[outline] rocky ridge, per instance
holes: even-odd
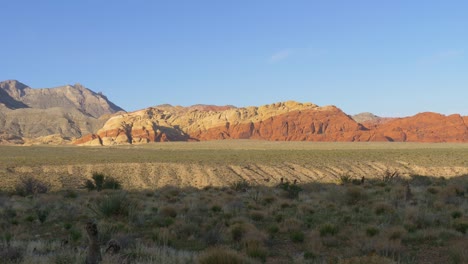
[[[69,143],[75,138],[94,132],[103,125],[109,116],[105,116],[123,110],[111,102],[103,95],[92,91],[79,84],[69,85],[53,88],[33,89],[15,80],[0,82],[0,143],[25,144],[56,144]]]
[[[465,116],[455,115],[446,116],[434,113],[422,113],[411,117],[401,118],[380,118],[375,116],[360,123],[335,106],[328,106],[320,107],[311,103],[300,103],[292,101],[287,101],[258,107],[230,108],[225,109],[209,107],[184,107],[167,105],[152,107],[134,112],[115,115],[109,119],[97,133],[88,135],[73,142],[78,145],[104,145],[137,144],[152,142],[179,141],[217,140],[226,139],[255,139],[279,141],[380,141],[423,142],[468,142],[468,129]]]

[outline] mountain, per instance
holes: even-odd
[[[22,83],[15,80],[0,82],[0,135],[3,135],[1,142],[8,142],[17,143],[25,140],[31,142],[31,139],[56,135],[56,137],[52,142],[60,142],[56,138],[62,138],[65,142],[70,140],[75,137],[80,137],[89,133],[93,133],[105,123],[109,115],[124,110],[111,102],[103,95],[92,91],[79,84],[62,86],[61,87],[40,89],[33,89]],[[50,137],[45,140],[49,141]]]
[[[90,116],[97,118],[105,114],[114,113],[119,111],[123,111],[123,109],[110,102],[104,95],[96,93],[86,88],[80,84],[61,86],[62,87],[39,89],[33,89],[15,80],[0,82],[0,90],[9,95],[11,99],[24,105],[23,107],[13,107],[16,108],[24,108],[24,106],[37,109],[47,109],[57,107],[69,109],[76,109]],[[5,104],[8,108],[12,108],[7,105]]]
[[[134,144],[153,142],[214,140],[227,139],[255,139],[279,141],[404,141],[427,142],[468,142],[467,118],[459,115],[446,116],[434,113],[425,113],[405,118],[381,118],[369,114],[361,115],[358,122],[335,106],[328,106],[320,107],[311,103],[301,103],[289,101],[256,107],[237,108],[233,107],[220,108],[212,107],[185,107],[166,105],[153,107],[129,113],[118,114],[111,117],[97,133],[88,135],[75,141],[76,145],[101,145]]]

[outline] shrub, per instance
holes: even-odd
[[[466,221],[456,221],[453,225],[454,229],[461,233],[466,234],[468,229],[468,222]]]
[[[15,247],[7,247],[3,248],[0,248],[0,258],[2,261],[6,261],[6,263],[18,263],[22,260],[23,256],[23,251],[21,248]]]
[[[365,195],[362,189],[362,188],[355,186],[348,188],[346,192],[346,203],[350,205],[353,205],[362,200],[365,198]]]
[[[104,189],[112,189],[116,190],[117,189],[121,189],[122,186],[121,186],[120,182],[113,178],[105,175],[101,173],[93,173],[92,178],[94,180],[89,180],[89,179],[85,181],[84,186],[88,191],[97,190],[98,192]]]
[[[50,212],[50,210],[46,208],[36,208],[36,212],[38,219],[41,222],[39,223],[44,223],[48,216]]]
[[[351,183],[353,179],[353,177],[347,174],[341,174],[343,175],[339,175],[339,183],[343,185]]]
[[[462,215],[463,214],[459,211],[455,211],[451,213],[452,218],[457,219],[455,218],[460,218]]]
[[[291,231],[290,237],[292,241],[292,242],[297,243],[302,243],[304,240],[305,236],[303,232],[301,231],[293,231],[292,233]]]
[[[104,183],[105,175],[101,173],[93,173],[92,178],[94,181],[95,186],[97,191],[101,191],[103,187]]]
[[[400,174],[397,170],[391,171],[387,169],[387,171],[386,169],[381,177],[382,182],[387,183],[395,182],[396,180],[400,179]]]
[[[270,225],[267,229],[268,233],[272,236],[273,236],[279,232],[279,227],[275,224]]]
[[[375,227],[370,227],[366,229],[366,235],[370,237],[372,237],[378,234],[379,233],[379,229]]]
[[[243,225],[239,224],[235,224],[237,225],[232,226],[231,230],[231,234],[232,240],[237,242],[241,240],[244,235],[246,231]]]
[[[319,230],[320,234],[321,237],[328,236],[328,235],[332,236],[337,234],[338,232],[338,227],[332,224],[323,224],[325,225],[321,226]]]
[[[246,191],[248,188],[249,190],[250,184],[245,180],[240,180],[231,184],[230,188],[236,191]]]
[[[250,240],[245,243],[245,249],[248,256],[252,258],[257,258],[264,262],[266,261],[267,253],[267,251],[260,241],[256,240]]]
[[[259,211],[254,211],[250,213],[250,216],[252,220],[257,221],[261,221],[265,219],[265,214],[263,212]]]
[[[121,193],[112,194],[103,198],[99,199],[96,203],[90,206],[90,208],[93,212],[99,216],[107,217],[111,217],[113,216],[117,217],[122,216],[129,216],[132,209],[134,209],[135,205],[127,196],[125,192],[119,192]]]
[[[71,190],[66,190],[64,196],[64,198],[67,198],[74,199],[78,197],[78,195],[75,191]]]
[[[69,236],[71,241],[73,242],[77,242],[82,238],[82,234],[80,230],[74,228],[69,230]]]
[[[37,194],[46,193],[49,191],[49,185],[39,180],[32,177],[25,177],[21,178],[19,183],[16,185],[15,190],[16,194],[23,196],[33,195]]]
[[[245,258],[235,251],[229,249],[217,247],[215,248],[207,249],[200,254],[198,258],[198,264],[217,264],[221,263],[226,264],[242,264],[246,263],[246,262]]]
[[[115,179],[111,177],[106,177],[103,184],[102,188],[105,189],[111,189],[115,190],[117,189],[121,189],[121,186],[120,182]]]
[[[286,183],[280,183],[278,187],[282,189],[286,192],[286,197],[291,199],[295,199],[298,198],[299,194],[302,190],[302,188],[296,184],[291,184],[288,182],[284,182]]]
[[[167,217],[174,218],[177,216],[177,212],[175,208],[170,206],[167,206],[160,209],[159,214],[163,216],[163,217]]]
[[[222,209],[221,206],[217,205],[213,205],[211,208],[211,209],[214,213],[221,212]]]

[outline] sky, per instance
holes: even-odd
[[[126,110],[131,111],[166,103],[177,105],[207,104],[245,106],[260,105],[289,100],[314,103],[320,105],[335,105],[350,115],[368,111],[381,116],[407,116],[426,111],[448,114],[457,113],[468,116],[468,1],[402,0],[341,0],[296,0],[284,1],[276,0],[196,1],[169,0],[165,1],[121,0],[55,0],[0,0],[2,11],[0,27],[0,80],[16,79],[33,88],[44,88],[80,83],[96,92],[102,92],[112,101]]]

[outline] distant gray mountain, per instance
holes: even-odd
[[[61,87],[40,89],[33,89],[22,83],[15,80],[0,82],[0,134],[6,134],[18,137],[27,138],[34,138],[52,135],[57,135],[63,138],[68,138],[79,137],[86,134],[94,132],[101,127],[110,115],[124,110],[111,102],[103,95],[92,91],[79,84],[62,86]]]
[[[55,107],[70,108],[77,109],[84,113],[97,118],[105,114],[109,114],[124,110],[111,102],[104,95],[96,93],[86,88],[80,84],[61,86],[62,87],[39,89],[33,89],[15,80],[0,82],[0,89],[7,93],[14,101],[13,103],[5,104],[7,107],[12,106],[15,108],[24,108],[24,104],[27,107],[41,109],[46,109]],[[22,105],[17,105],[16,102]]]
[[[371,121],[378,121],[383,118],[368,112],[364,112],[352,116],[352,120],[353,118],[356,122],[361,123]]]

